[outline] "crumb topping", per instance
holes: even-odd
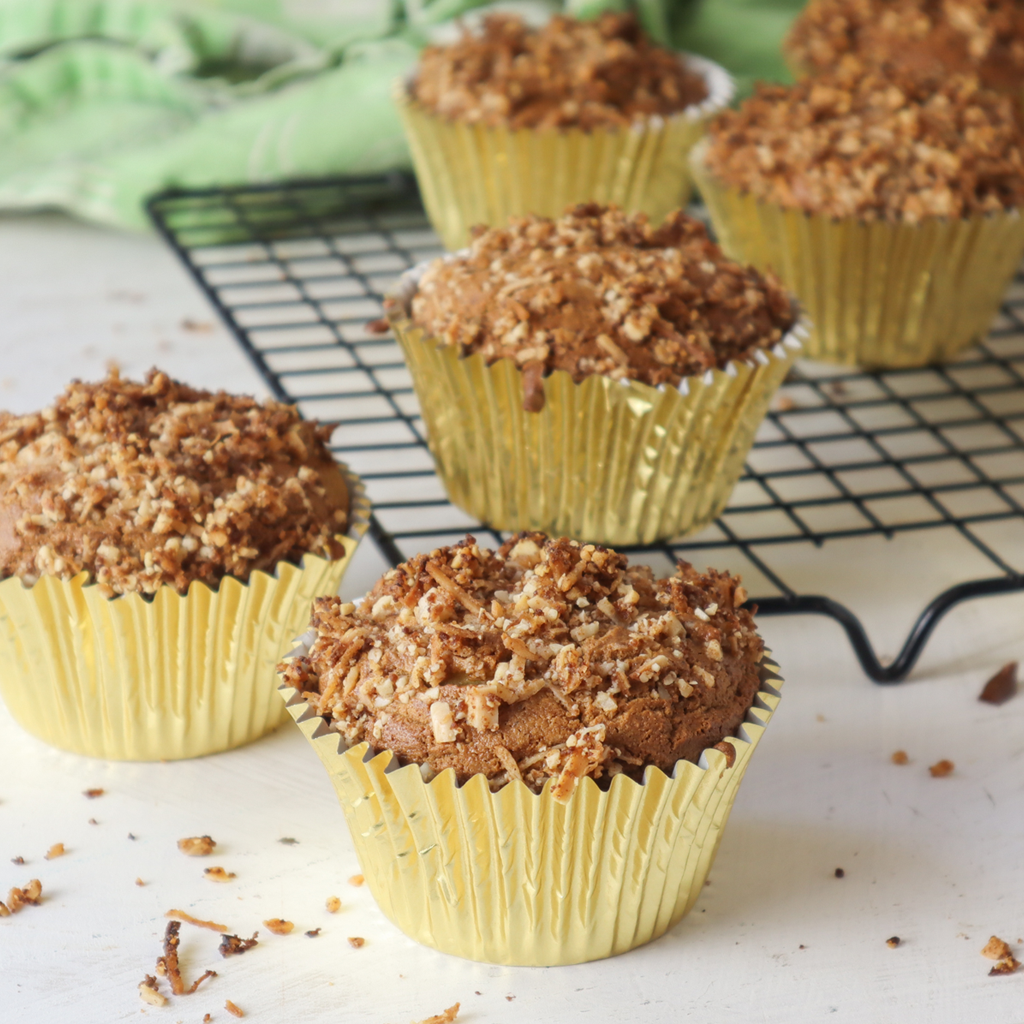
[[[488,362],[507,357],[524,370],[528,409],[544,400],[540,377],[560,368],[579,381],[592,374],[676,387],[687,376],[698,375],[777,344],[795,321],[792,302],[775,278],[727,259],[699,222],[677,210],[655,229],[643,214],[627,215],[617,208],[582,203],[557,220],[533,216],[511,219],[508,228],[476,229],[468,252],[433,262],[423,274],[411,303],[412,321],[445,344],[457,346],[462,356],[480,352]]]
[[[706,164],[719,179],[764,201],[818,215],[914,223],[926,218],[957,218],[1024,207],[1024,141],[1009,98],[979,87],[977,79],[963,74],[925,80],[845,66],[835,73],[801,81],[793,86],[762,85],[738,110],[722,112],[710,125]]]
[[[608,548],[520,533],[496,551],[479,548],[474,538],[418,556],[385,574],[359,607],[330,597],[315,601],[312,625],[317,634],[308,654],[283,666],[284,678],[352,744],[366,740],[374,750],[392,749],[401,759],[421,764],[428,776],[452,766],[461,780],[482,772],[494,788],[519,779],[538,792],[550,778],[556,798],[566,799],[582,776],[601,778],[625,772],[638,777],[648,764],[670,772],[679,758],[696,759],[740,725],[757,692],[763,645],[743,604],[747,596],[738,579],[712,570],[702,575],[682,561],[675,576],[661,579]]]
[[[977,73],[986,87],[1004,91],[1016,91],[1024,80],[1024,7],[1016,0],[811,0],[794,22],[783,48],[794,65],[808,73],[827,73],[849,54],[870,65],[890,64],[913,74],[938,75],[954,72]]]
[[[606,13],[595,20],[580,20],[558,15],[536,30],[515,15],[494,14],[485,19],[479,34],[464,29],[461,38],[451,45],[426,47],[411,87],[412,97],[429,110],[448,119],[493,126],[506,125],[514,129],[578,127],[584,129],[623,126],[646,117],[676,113],[707,98],[707,87],[702,77],[687,68],[678,55],[649,41],[631,14]]]
[[[349,504],[344,479],[325,446],[330,430],[301,420],[293,406],[189,388],[152,369],[143,383],[121,379],[115,370],[99,384],[72,383],[51,408],[24,417],[0,412],[0,577],[18,576],[29,585],[45,574],[67,579],[87,570],[107,596],[129,592],[151,594],[164,583],[184,594],[193,579],[215,584],[227,574],[246,579],[253,570],[272,571],[279,560],[298,561],[306,551],[337,558],[344,552],[334,535],[344,532]]]

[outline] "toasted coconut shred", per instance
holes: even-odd
[[[366,740],[373,749],[394,751],[402,761],[419,763],[427,776],[452,767],[461,781],[482,772],[494,790],[516,779],[538,792],[550,779],[554,798],[566,800],[583,777],[599,779],[624,772],[638,778],[649,764],[670,772],[680,758],[694,759],[738,728],[758,689],[763,650],[738,579],[723,573],[700,574],[684,562],[674,577],[656,580],[648,566],[629,566],[624,555],[597,546],[523,533],[495,552],[480,548],[473,539],[419,556],[386,574],[359,607],[332,597],[315,601],[312,625],[317,634],[307,655],[283,665],[284,677],[351,745]]]

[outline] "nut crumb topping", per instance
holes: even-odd
[[[926,80],[844,66],[836,72],[788,86],[762,85],[736,110],[723,112],[710,124],[706,166],[724,183],[784,208],[833,217],[913,223],[929,218],[958,218],[1024,207],[1024,141],[1009,98],[980,88],[976,79],[961,74]]]
[[[190,837],[181,839],[177,843],[179,850],[189,856],[205,856],[211,854],[217,843],[208,835],[198,837]]]
[[[650,384],[678,386],[684,378],[746,358],[779,342],[796,320],[792,302],[775,278],[727,259],[700,222],[676,210],[656,229],[643,214],[627,215],[615,206],[580,204],[556,220],[534,216],[510,219],[508,228],[476,228],[469,250],[432,263],[423,274],[411,303],[412,322],[444,344],[456,346],[462,356],[480,352],[488,363],[507,357],[524,371],[528,409],[538,390],[543,402],[540,378],[556,369],[568,371],[577,382],[593,374]]]
[[[815,74],[827,73],[851,55],[869,66],[890,65],[909,73],[936,76],[957,72],[977,73],[985,87],[1008,92],[1018,91],[1024,81],[1024,10],[1018,0],[811,0],[793,24],[784,44],[785,53],[796,67]]]
[[[607,13],[591,21],[555,15],[542,28],[532,29],[518,16],[497,14],[486,17],[478,34],[464,29],[461,38],[451,45],[426,47],[411,88],[412,97],[430,111],[450,120],[520,129],[622,127],[651,116],[675,114],[706,98],[708,90],[701,76],[687,69],[677,54],[653,44],[643,33],[635,17],[627,14]]]
[[[649,764],[670,772],[679,759],[695,760],[740,725],[758,690],[763,649],[737,578],[710,570],[703,575],[682,561],[675,576],[657,580],[647,566],[629,566],[626,557],[604,547],[519,533],[496,552],[479,547],[474,539],[419,555],[384,575],[359,607],[328,596],[315,601],[312,625],[317,634],[308,654],[282,666],[283,677],[352,745],[366,740],[374,750],[393,750],[403,761],[419,763],[427,778],[451,766],[461,781],[481,772],[495,789],[516,779],[538,792],[550,779],[556,799],[567,799],[582,777],[604,778],[623,772],[638,778]]]
[[[153,369],[142,384],[122,379],[115,370],[99,384],[72,383],[50,409],[22,417],[0,412],[0,575],[34,583],[42,574],[67,579],[87,570],[106,596],[131,592],[151,594],[165,584],[184,594],[193,580],[215,585],[227,574],[245,580],[253,570],[272,571],[279,561],[299,561],[307,551],[335,559],[344,552],[335,535],[344,532],[349,502],[344,478],[324,445],[331,430],[301,420],[294,406],[193,389]]]

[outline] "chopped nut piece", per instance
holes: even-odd
[[[340,909],[342,904],[339,898],[335,896],[331,896],[326,901],[326,908],[329,913],[337,913]]]
[[[834,872],[834,878],[841,879],[845,877],[845,870],[841,867],[837,867]]]
[[[906,752],[902,750],[896,750],[891,756],[892,763],[896,765],[905,765],[909,763],[909,758]]]
[[[0,900],[0,918],[8,917],[11,916],[11,910]]]
[[[210,836],[206,836],[185,838],[178,841],[178,849],[189,856],[205,856],[210,854],[216,846],[216,842]]]
[[[241,1018],[246,1014],[234,1003],[231,1000],[227,1000],[225,1004],[225,1009],[234,1016]]]
[[[278,918],[274,918],[263,921],[263,925],[271,932],[278,935],[286,935],[292,932],[294,928],[294,923]]]
[[[318,937],[322,928],[318,927],[317,928],[305,931],[305,935],[308,937]]]
[[[1009,975],[1015,973],[1020,966],[1020,962],[1011,955],[996,962],[989,972],[989,976]]]
[[[1001,939],[993,935],[989,940],[985,947],[981,950],[981,955],[993,960],[1001,960],[1011,956],[1011,949],[1008,943]]]
[[[104,795],[105,790],[101,788],[95,788],[93,789],[88,789],[82,794],[90,799],[94,799],[100,796]]]
[[[138,987],[139,994],[143,1001],[150,1005],[161,1007],[167,1005],[167,999],[163,994],[158,991],[158,985],[156,977],[147,975],[144,980]]]
[[[225,933],[229,931],[228,927],[224,925],[210,921],[198,919],[183,911],[174,908],[166,913],[166,917],[176,918],[184,922],[221,933]]]
[[[254,932],[251,938],[247,939],[242,939],[235,935],[224,934],[221,938],[221,942],[219,946],[219,951],[222,957],[227,957],[233,955],[240,955],[246,952],[253,947],[258,944],[258,932]]]
[[[221,882],[227,882],[237,877],[235,873],[226,871],[223,867],[216,866],[204,869],[204,875],[214,881]]]
[[[457,1019],[461,1003],[457,1003],[438,1014],[429,1017],[413,1024],[450,1024]]]
[[[979,696],[980,701],[996,705],[1002,705],[1017,693],[1017,676],[1018,662],[1009,662],[992,677],[988,680]]]
[[[361,948],[365,943],[365,939],[361,937],[349,937],[348,940],[349,944],[354,948]]]
[[[349,880],[349,884],[355,887],[361,887],[365,882],[365,877],[361,874],[350,876]]]
[[[65,855],[66,851],[63,843],[54,843],[49,849],[45,855],[45,860],[50,860]]]
[[[895,948],[899,946],[901,942],[900,936],[893,936],[886,940],[886,945],[890,948]]]
[[[955,767],[954,762],[947,759],[943,759],[929,767],[929,771],[932,777],[943,777],[952,773]]]

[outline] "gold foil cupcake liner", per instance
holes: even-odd
[[[390,319],[413,379],[436,468],[451,501],[475,518],[501,531],[533,530],[613,546],[645,544],[699,531],[721,514],[742,471],[744,462],[773,396],[800,350],[799,337],[807,332],[803,321],[772,349],[759,351],[754,359],[685,379],[679,388],[661,388],[594,375],[577,384],[567,372],[556,370],[543,380],[545,400],[540,412],[525,412],[522,373],[512,360],[502,359],[488,365],[480,354],[460,358],[457,349],[428,336],[406,318],[422,266],[402,278],[399,304]]]
[[[692,188],[688,154],[703,134],[706,122],[733,99],[734,81],[722,67],[696,55],[682,55],[687,66],[704,78],[709,94],[703,101],[671,116],[645,118],[626,128],[509,129],[451,121],[432,113],[410,98],[409,82],[396,82],[395,99],[404,125],[426,211],[447,249],[454,250],[467,245],[473,225],[504,226],[510,216],[532,214],[558,218],[567,208],[582,202],[614,203],[628,212],[645,212],[655,224],[688,201]]]
[[[762,270],[771,269],[800,301],[814,324],[803,353],[812,358],[876,368],[914,367],[952,359],[962,350],[986,336],[1008,284],[1024,256],[1024,218],[1019,210],[952,220],[929,219],[913,224],[813,216],[764,202],[716,180],[703,161],[704,145],[691,154],[694,173],[722,248],[732,258]]]
[[[276,666],[290,642],[307,628],[313,598],[335,593],[369,521],[369,504],[363,483],[346,469],[350,498],[350,524],[345,536],[338,536],[346,555],[333,561],[307,553],[299,566],[281,561],[273,575],[256,570],[245,583],[226,576],[215,589],[195,581],[184,596],[165,585],[148,600],[135,593],[105,599],[84,572],[67,581],[45,576],[28,588],[17,577],[0,582],[0,693],[15,720],[30,733],[54,746],[80,754],[116,760],[157,760],[187,758],[227,750],[259,738],[287,719],[277,694]]]
[[[605,790],[587,777],[564,804],[552,798],[549,783],[538,795],[517,781],[491,793],[485,776],[475,776],[459,787],[450,768],[425,783],[417,764],[400,767],[390,751],[374,755],[365,742],[345,751],[342,738],[291,687],[281,687],[288,709],[328,771],[346,817],[362,872],[382,912],[409,937],[441,951],[476,961],[519,966],[558,966],[615,956],[660,937],[693,907],[708,875],[735,797],[751,756],[779,702],[781,682],[776,665],[766,660],[761,667],[762,686],[737,735],[726,740],[736,749],[732,767],[719,749],[705,749],[698,764],[679,760],[670,778],[657,768],[647,768],[642,784],[619,774]]]

